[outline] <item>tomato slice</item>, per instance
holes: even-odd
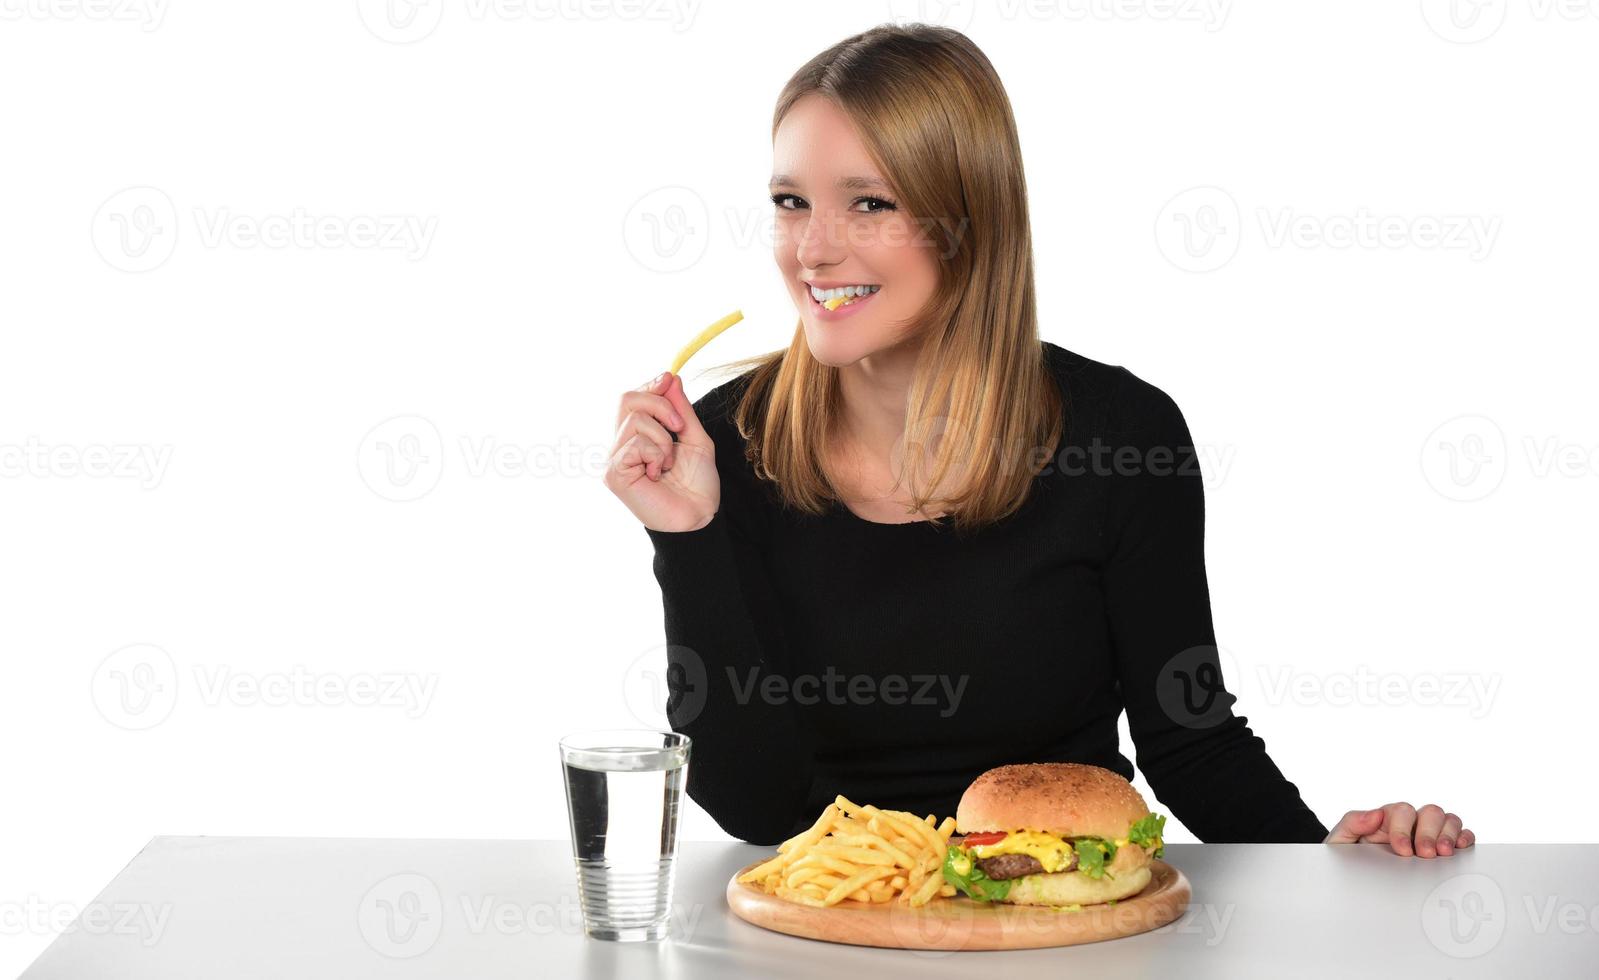
[[[963,846],[985,845],[995,843],[1007,836],[1007,832],[1000,831],[998,832],[984,832],[967,834],[963,836]]]

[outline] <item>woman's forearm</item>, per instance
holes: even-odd
[[[761,680],[774,674],[787,676],[788,665],[765,574],[737,508],[724,494],[724,507],[706,527],[690,532],[648,532],[655,547],[654,570],[662,591],[668,647],[668,717],[673,729],[694,739],[687,789],[690,794],[729,834],[752,843],[775,844],[791,835],[811,789],[815,738],[799,721],[792,699],[763,698]]]
[[[1161,801],[1203,842],[1321,843],[1329,831],[1304,803],[1296,786],[1286,778],[1267,753],[1264,741],[1250,730],[1245,717],[1230,714],[1203,732],[1184,730],[1146,737],[1138,743],[1138,765]]]

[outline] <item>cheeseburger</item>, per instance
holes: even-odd
[[[1137,894],[1151,882],[1151,860],[1162,856],[1164,817],[1151,813],[1140,794],[1120,775],[1101,767],[1070,762],[1006,765],[983,773],[967,788],[958,805],[955,830],[963,839],[947,848],[943,877],[959,891],[978,901],[1057,906],[1098,904]]]

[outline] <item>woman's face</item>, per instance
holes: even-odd
[[[812,93],[799,99],[782,120],[774,138],[774,177],[771,190],[776,210],[775,259],[802,320],[811,354],[824,364],[840,368],[906,341],[911,319],[930,299],[939,275],[936,249],[911,216],[899,208],[896,196],[874,164],[848,117],[827,98]],[[812,290],[839,287],[877,287],[872,291],[830,311]]]

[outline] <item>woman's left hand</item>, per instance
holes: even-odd
[[[1399,855],[1427,858],[1451,856],[1456,850],[1472,846],[1476,836],[1468,829],[1463,829],[1461,820],[1456,814],[1447,812],[1435,804],[1427,804],[1418,810],[1406,802],[1395,802],[1374,810],[1353,810],[1346,813],[1323,842],[1329,844],[1360,842],[1386,843]]]

